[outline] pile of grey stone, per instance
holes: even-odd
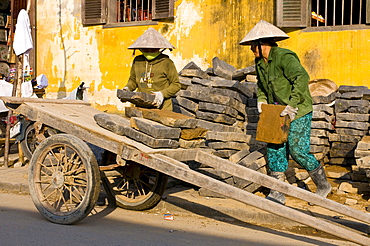
[[[265,144],[255,140],[258,118],[256,94],[257,92],[257,85],[255,82],[255,67],[253,66],[239,70],[216,57],[212,61],[212,67],[204,71],[192,61],[179,72],[180,81],[182,86],[180,90],[173,99],[174,111],[186,115],[196,118],[198,121],[198,127],[208,130],[204,137],[205,141],[205,148],[212,149],[213,154],[227,160],[261,172],[266,174]],[[251,192],[256,191],[260,186],[225,173],[206,167],[200,166],[198,170],[230,184]],[[201,188],[200,193],[205,196],[216,196],[218,195]]]

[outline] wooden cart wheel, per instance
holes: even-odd
[[[29,180],[30,193],[33,201],[36,207],[45,218],[52,222],[60,224],[73,224],[85,218],[92,210],[97,200],[100,190],[100,171],[95,156],[87,144],[80,139],[72,135],[66,134],[57,134],[49,137],[42,141],[39,146],[35,151],[30,161]]]
[[[0,121],[0,139],[4,141],[1,141],[0,144],[0,156],[3,156],[5,148],[5,144],[3,143],[5,143],[6,129],[6,123],[4,121]]]
[[[132,210],[144,210],[149,209],[158,204],[167,185],[168,176],[164,174],[137,163],[127,160],[126,165],[117,167],[113,170],[108,171],[104,171],[102,181],[105,189],[109,196],[115,199],[117,205],[122,208]],[[106,151],[104,159],[104,165],[115,163],[116,155],[110,152]]]
[[[24,135],[25,133],[24,139],[20,142],[22,150],[25,156],[28,160],[30,160],[36,148],[39,144],[38,140],[37,140],[35,131],[34,127],[34,123],[28,125],[26,129]],[[57,134],[56,130],[52,128],[48,127],[47,128],[44,134],[46,138],[51,136]]]

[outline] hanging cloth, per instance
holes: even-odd
[[[22,9],[19,13],[17,20],[15,32],[14,37],[13,48],[16,55],[18,56],[22,54],[28,53],[29,51],[33,49],[33,42],[31,33],[30,22],[28,14],[26,10]]]

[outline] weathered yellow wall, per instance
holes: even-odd
[[[89,100],[97,108],[110,111],[115,110],[116,104],[119,110],[123,109],[123,104],[116,98],[116,89],[124,87],[128,79],[131,63],[133,59],[132,52],[127,49],[149,26],[106,28],[101,26],[83,27],[81,23],[81,8],[78,0],[53,1],[37,0],[37,74],[45,74],[49,80],[47,91],[47,98],[61,98],[67,95],[84,80],[88,86]],[[175,20],[171,23],[161,23],[151,26],[160,31],[176,48],[173,52],[166,51],[180,71],[188,62],[193,61],[204,70],[211,66],[212,60],[216,56],[234,66],[238,69],[252,65],[254,57],[247,46],[239,46],[239,42],[254,25],[261,19],[273,22],[274,10],[274,0],[176,0],[175,5]],[[337,84],[360,85],[368,85],[370,53],[369,48],[370,30],[323,32],[305,32],[295,29],[286,29],[291,38],[280,43],[280,47],[289,48],[297,52],[312,79],[324,78],[334,80]]]

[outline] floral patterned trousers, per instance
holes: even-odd
[[[269,143],[267,146],[267,153],[268,163],[270,171],[275,172],[285,172],[288,167],[289,153],[294,160],[308,171],[311,171],[315,169],[319,166],[319,163],[314,156],[310,153],[310,142],[311,128],[312,112],[311,112],[291,122],[289,131],[288,142],[283,144],[273,144]]]

